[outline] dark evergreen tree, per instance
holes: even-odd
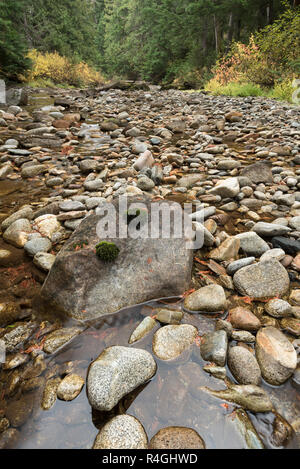
[[[0,74],[4,77],[14,79],[22,72],[29,67],[30,63],[26,57],[28,47],[23,33],[22,18],[22,14],[25,4],[24,0],[0,0]]]

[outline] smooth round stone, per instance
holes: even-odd
[[[246,257],[248,258],[243,258],[233,262],[228,265],[227,269],[227,273],[230,275],[234,275],[237,271],[243,267],[253,264],[255,261],[255,257]]]
[[[273,298],[276,296],[282,296],[289,290],[290,284],[290,280],[286,269],[275,259],[257,263],[243,268],[236,272],[233,279],[235,287],[244,296],[248,296],[251,298]]]
[[[165,450],[182,449],[186,450],[189,449],[205,449],[205,444],[203,440],[199,434],[194,430],[190,428],[184,427],[167,427],[160,430],[151,440],[149,445],[149,449],[167,449]]]
[[[249,343],[255,343],[256,339],[255,335],[247,331],[241,330],[236,330],[232,332],[231,336],[232,340],[234,340],[238,342]]]
[[[137,187],[143,191],[148,191],[152,190],[155,186],[155,184],[151,179],[146,176],[143,176],[139,178],[137,183]]]
[[[248,255],[257,257],[262,255],[264,253],[270,249],[268,245],[257,233],[253,232],[245,232],[247,233],[242,233],[235,236],[235,238],[239,240],[240,242],[240,249]]]
[[[60,383],[57,390],[57,397],[62,400],[67,401],[71,401],[75,399],[80,393],[85,383],[84,379],[79,376],[75,374],[71,374],[67,376],[60,382]]]
[[[163,361],[176,359],[178,357],[193,344],[198,334],[198,331],[196,327],[189,325],[186,324],[182,325],[171,325],[165,326],[158,330],[155,334],[153,338],[153,351],[156,356]]]
[[[60,210],[65,211],[63,212],[77,211],[81,211],[86,209],[84,208],[86,208],[84,204],[78,201],[64,201],[66,202],[62,202],[59,206]]]
[[[101,411],[109,411],[113,409],[123,397],[131,392],[146,382],[153,377],[156,371],[156,364],[152,356],[149,352],[140,349],[117,346],[106,348],[95,361],[90,366],[87,379],[87,390],[89,402],[94,409]]]
[[[93,449],[106,449],[110,450],[119,449],[125,449],[129,450],[136,449],[147,449],[148,443],[148,439],[145,431],[141,423],[135,418],[129,415],[118,415],[108,422],[100,431],[94,443]]]
[[[260,261],[262,262],[267,261],[273,259],[280,261],[285,257],[285,253],[282,249],[278,248],[274,248],[276,249],[272,249],[266,252],[260,257]]]
[[[184,302],[184,307],[186,310],[193,311],[216,312],[226,309],[227,302],[224,290],[221,286],[217,285],[209,285],[194,292],[187,297]]]
[[[241,384],[250,384],[259,385],[261,378],[261,373],[260,368],[256,359],[254,355],[250,351],[243,347],[236,346],[229,348],[228,357],[228,365],[231,372],[236,380]]]
[[[261,369],[263,378],[270,384],[275,385],[280,385],[287,381],[291,377],[297,366],[297,355],[293,346],[284,334],[274,327],[270,326],[260,329],[257,335],[256,346],[256,357]]]
[[[26,219],[19,219],[11,224],[4,233],[3,237],[5,241],[9,243],[18,248],[23,248],[27,241],[29,233],[32,232],[31,223]]]
[[[283,235],[291,231],[291,228],[278,224],[261,222],[257,222],[252,229],[255,232],[259,235],[268,237],[277,236]]]
[[[28,241],[24,246],[24,250],[28,253],[27,254],[33,257],[38,253],[42,252],[45,253],[51,250],[52,246],[52,245],[51,241],[47,238],[38,237]]]
[[[286,301],[279,299],[272,299],[266,304],[265,309],[267,313],[271,316],[275,318],[283,318],[289,316],[291,316],[292,312],[292,308],[290,304]]]

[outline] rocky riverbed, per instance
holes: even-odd
[[[263,98],[238,98],[218,97],[143,86],[141,90],[28,90],[29,104],[5,106],[0,111],[0,342],[6,349],[6,359],[0,369],[0,448],[209,448],[298,448],[300,435],[299,372],[300,334],[300,139],[299,108]],[[106,264],[95,256],[97,209],[110,202],[116,204],[120,197],[159,204],[163,201],[193,204],[193,228],[204,235],[204,246],[197,251],[186,250],[181,240],[116,240],[120,253],[116,261]]]

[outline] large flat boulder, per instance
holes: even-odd
[[[110,238],[106,240],[116,243],[120,251],[115,261],[108,263],[103,262],[95,253],[95,246],[101,241],[96,232],[96,227],[102,217],[99,213],[86,217],[57,256],[43,287],[41,293],[46,309],[50,312],[56,311],[78,320],[88,320],[116,312],[123,308],[154,299],[180,295],[189,288],[193,256],[193,251],[186,249],[186,244],[184,238],[158,239],[134,239],[130,238],[122,239]],[[143,202],[150,212],[150,202],[142,198],[137,202]],[[118,212],[118,205],[117,200],[114,204]],[[117,231],[119,226],[119,219],[117,215]],[[169,205],[172,203],[163,201]]]

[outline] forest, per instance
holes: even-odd
[[[0,74],[8,79],[28,81],[43,80],[57,84],[64,83],[81,86],[113,77],[124,77],[135,80],[140,79],[185,88],[200,88],[209,83],[208,88],[215,90],[220,86],[229,84],[227,77],[216,81],[216,77],[225,70],[229,73],[230,82],[239,81],[255,85],[258,93],[260,86],[275,86],[288,79],[289,83],[299,72],[299,32],[300,28],[299,9],[300,0],[97,0],[0,0]]]

